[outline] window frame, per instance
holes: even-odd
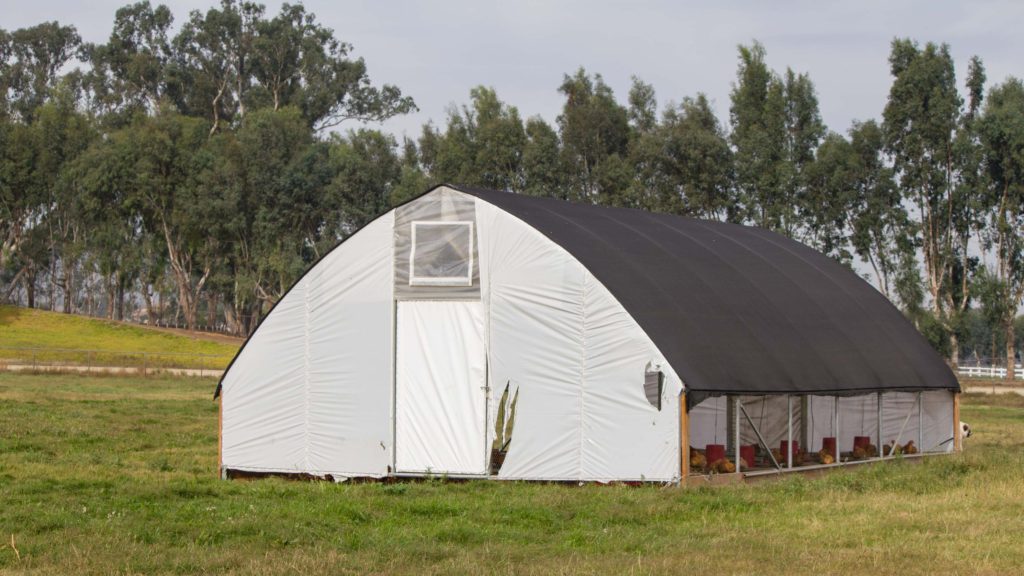
[[[415,220],[410,222],[411,240],[409,255],[409,286],[473,286],[473,281],[475,243],[474,222],[470,220],[447,221],[441,220]],[[415,272],[415,264],[417,240],[417,229],[420,225],[426,227],[451,226],[463,226],[467,228],[469,233],[468,250],[468,264],[466,276],[443,277],[417,276]]]

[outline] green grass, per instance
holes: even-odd
[[[922,464],[895,462],[840,471],[818,479],[793,478],[755,485],[696,489],[494,482],[446,482],[335,484],[274,479],[224,482],[216,479],[217,413],[210,380],[0,374],[0,546],[14,537],[20,561],[10,546],[0,549],[0,572],[63,574],[169,573],[338,574],[399,573],[434,574],[674,574],[678,573],[1001,574],[1018,573],[1024,559],[1024,397],[965,397],[962,416],[976,430],[962,456],[929,458]]]
[[[0,358],[12,363],[16,361],[29,363],[34,359],[41,362],[84,364],[115,366],[137,366],[145,362],[152,366],[192,366],[208,368],[224,368],[238,350],[238,344],[216,341],[99,319],[10,306],[0,306]],[[25,348],[64,349],[100,351],[91,353],[48,352],[36,353],[14,350]],[[210,358],[187,357],[183,355],[208,355]],[[140,353],[147,353],[145,360],[141,357]]]

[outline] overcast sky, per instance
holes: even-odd
[[[711,98],[721,119],[727,122],[729,93],[736,69],[736,45],[756,38],[766,46],[769,64],[781,73],[788,66],[799,72],[809,72],[817,88],[823,117],[830,128],[844,133],[852,121],[880,117],[890,83],[887,60],[890,40],[897,36],[951,44],[961,87],[967,60],[977,54],[984,60],[990,84],[1011,75],[1024,77],[1024,33],[1024,2],[994,0],[966,3],[943,1],[780,2],[580,1],[503,1],[461,0],[435,3],[395,1],[342,1],[310,0],[304,4],[366,60],[374,83],[393,83],[415,98],[421,112],[389,121],[384,127],[398,135],[418,136],[423,122],[443,123],[448,106],[467,102],[470,88],[481,84],[494,87],[503,100],[518,107],[524,117],[539,115],[553,123],[563,102],[557,88],[564,74],[583,66],[590,72],[601,73],[621,101],[625,101],[632,74],[655,86],[660,105],[703,91]],[[115,11],[128,0],[40,0],[32,2],[0,0],[0,28],[13,29],[52,19],[75,25],[85,40],[99,42],[108,38]],[[180,25],[189,10],[213,6],[213,0],[167,1]],[[280,3],[267,2],[268,13],[276,13]]]

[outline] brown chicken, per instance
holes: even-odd
[[[902,452],[909,455],[918,453],[918,449],[915,445],[913,441],[909,441],[907,444],[902,447]]]
[[[877,457],[879,453],[877,447],[873,444],[868,444],[865,450],[866,456],[872,458]]]
[[[818,452],[819,462],[824,465],[831,464],[836,461],[828,449],[823,449]]]
[[[864,459],[868,457],[867,451],[863,447],[859,446],[855,446],[852,453],[852,458],[856,460],[860,460]]]
[[[701,453],[697,452],[691,452],[690,463],[691,469],[696,469],[702,470],[707,467],[707,461],[705,455]]]
[[[735,465],[728,458],[724,458],[719,460],[712,464],[712,469],[716,472],[722,474],[728,474],[735,473],[736,469]]]

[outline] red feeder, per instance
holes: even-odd
[[[721,459],[725,458],[725,446],[720,444],[707,444],[705,451],[705,455],[708,465],[712,464]]]
[[[822,449],[827,451],[833,458],[837,458],[837,442],[835,437],[822,437]]]
[[[755,445],[741,445],[740,450],[740,457],[746,462],[748,467],[753,467],[754,463],[755,451]]]
[[[780,449],[783,458],[783,462],[788,465],[789,463],[788,441],[783,440],[781,443]],[[799,442],[794,440],[792,444],[793,444],[793,455],[795,456],[799,451]]]
[[[866,449],[870,444],[870,436],[854,436],[854,448],[861,447],[859,448]]]

